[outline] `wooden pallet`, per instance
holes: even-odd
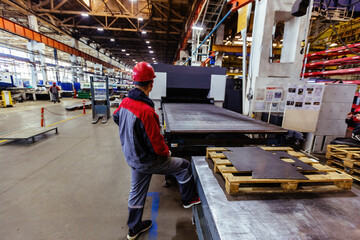
[[[327,165],[332,166],[336,165],[336,166],[341,168],[341,169],[347,173],[352,174],[360,174],[360,148],[356,147],[350,147],[347,145],[328,145],[327,148],[326,158],[328,159],[327,161]]]
[[[226,190],[229,194],[263,192],[312,192],[338,190],[346,190],[351,189],[353,180],[348,174],[339,172],[335,169],[321,164],[315,160],[307,157],[303,153],[295,152],[291,147],[260,147],[267,151],[285,151],[289,154],[314,167],[317,170],[307,171],[299,171],[309,179],[305,180],[273,179],[252,179],[252,171],[246,172],[239,172],[226,157],[223,152],[229,150],[225,148],[208,148],[207,150],[206,157],[211,159],[214,164],[214,173],[220,173],[225,180],[225,186]],[[284,158],[283,161],[289,162],[293,162],[293,160]]]

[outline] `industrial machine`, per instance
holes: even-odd
[[[204,148],[206,146],[241,146],[247,144],[262,144],[275,143],[278,135],[283,135],[287,130],[243,115],[223,108],[222,107],[225,98],[226,78],[226,69],[218,67],[212,68],[181,66],[165,65],[154,65],[156,77],[153,90],[150,94],[150,98],[154,101],[156,108],[160,108],[163,121],[165,139],[174,154],[180,154],[186,150]]]
[[[95,75],[90,77],[91,89],[92,111],[92,115],[93,119],[92,123],[95,124],[99,121],[100,118],[102,118],[102,122],[103,124],[107,122],[108,118],[110,118],[110,110],[109,93],[108,78],[105,76]]]

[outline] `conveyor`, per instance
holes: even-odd
[[[347,192],[315,193],[261,194],[229,196],[223,190],[204,157],[193,157],[191,162],[197,187],[202,203],[193,208],[193,212],[198,234],[200,240],[204,239],[208,240],[249,239],[338,239],[359,239],[360,235],[360,218],[356,217],[356,214],[360,208],[360,191],[357,186],[353,186],[352,190]]]

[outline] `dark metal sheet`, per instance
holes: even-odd
[[[223,152],[228,159],[234,166],[239,172],[247,172],[252,171],[252,177],[256,179],[309,179],[299,172],[298,171],[297,165],[308,169],[307,166],[302,166],[305,164],[301,164],[299,160],[292,163],[285,162],[279,158],[282,155],[273,154],[272,152],[268,152],[258,147],[241,147],[237,148],[229,148],[229,151]],[[315,170],[311,165],[309,170]]]
[[[235,112],[209,104],[181,103],[164,103],[163,107],[165,118],[166,128],[166,132],[177,133],[285,133],[288,131],[278,126],[269,124],[265,122],[251,118]]]
[[[300,172],[300,170],[307,171],[312,171],[316,170],[315,168],[308,164],[291,155],[286,152],[282,151],[268,151],[275,155],[276,157],[281,158],[286,158],[291,159],[295,162],[289,164],[295,165]]]

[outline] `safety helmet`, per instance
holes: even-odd
[[[56,84],[56,82],[53,82],[54,87]]]
[[[143,82],[153,80],[156,76],[153,68],[149,63],[145,62],[140,62],[136,64],[133,70],[132,79],[136,82]]]

